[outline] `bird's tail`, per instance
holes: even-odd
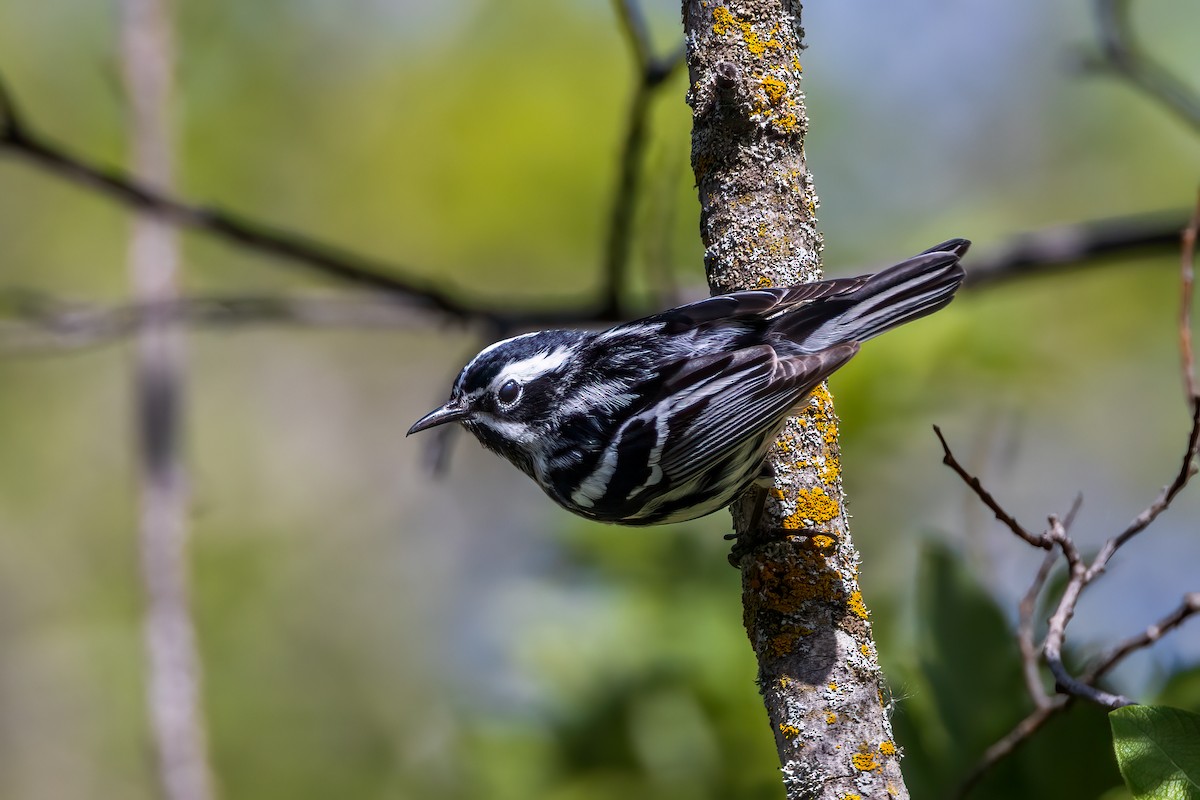
[[[840,297],[811,305],[780,317],[775,326],[776,331],[807,352],[817,352],[841,343],[865,341],[897,326],[932,313],[947,305],[966,276],[959,262],[971,243],[963,239],[952,239],[894,266],[868,277],[860,287]]]

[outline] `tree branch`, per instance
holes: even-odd
[[[887,709],[881,701],[882,680],[869,619],[857,579],[860,558],[851,541],[841,482],[837,419],[829,392],[822,386],[785,426],[767,460],[774,482],[766,497],[751,491],[732,507],[738,540],[731,557],[742,573],[744,622],[758,661],[758,679],[780,759],[789,800],[855,796],[907,798]],[[821,236],[816,226],[816,194],[804,155],[803,139],[808,123],[801,84],[800,3],[787,0],[750,0],[719,4],[686,0],[684,18],[693,124],[692,161],[699,192],[706,269],[712,293],[819,279]]]
[[[943,448],[943,464],[949,466],[994,514],[996,519],[1004,524],[1017,536],[1033,546],[1043,549],[1051,549],[1052,543],[1046,534],[1034,534],[1029,531],[1007,512],[983,486],[980,480],[966,471],[953,454],[939,426],[934,425],[933,429]]]
[[[684,53],[682,45],[669,56],[659,59],[654,56],[645,19],[636,0],[613,0],[622,30],[630,44],[631,54],[639,76],[630,104],[618,172],[618,181],[609,213],[608,235],[604,255],[605,288],[601,307],[606,315],[617,318],[622,316],[621,292],[626,283],[632,240],[632,223],[638,198],[649,108],[654,95],[683,63]]]
[[[99,193],[132,209],[149,213],[180,227],[198,231],[251,251],[281,258],[326,278],[400,298],[417,308],[433,312],[460,323],[480,323],[500,331],[528,325],[554,324],[562,321],[584,323],[612,318],[603,310],[584,309],[568,312],[547,312],[537,309],[502,312],[512,304],[486,303],[459,299],[458,292],[451,293],[413,275],[398,266],[353,253],[292,231],[281,229],[222,210],[194,205],[118,169],[99,166],[34,132],[0,76],[0,151],[7,151],[52,174]]]
[[[1200,611],[1200,592],[1187,593],[1179,607],[1142,632],[1115,645],[1091,667],[1076,678],[1063,663],[1063,647],[1067,629],[1084,590],[1102,574],[1117,551],[1145,529],[1167,509],[1197,471],[1196,460],[1200,446],[1200,396],[1196,393],[1191,340],[1191,310],[1196,239],[1200,226],[1200,200],[1182,236],[1180,285],[1182,295],[1178,335],[1182,380],[1187,391],[1191,422],[1182,462],[1171,483],[1117,535],[1107,540],[1089,564],[1067,531],[1080,503],[1076,501],[1065,523],[1051,515],[1047,532],[1031,540],[977,479],[958,466],[938,430],[946,456],[945,460],[1001,520],[1012,521],[1009,528],[1035,547],[1048,541],[1053,548],[1043,561],[1030,588],[1020,603],[1017,636],[1026,684],[1036,709],[983,755],[959,789],[958,796],[963,796],[996,764],[1037,731],[1053,715],[1068,707],[1075,698],[1083,698],[1111,709],[1133,703],[1130,699],[1097,687],[1097,682],[1128,655],[1151,645]],[[1033,609],[1059,553],[1065,559],[1070,575],[1050,619],[1040,653],[1055,678],[1060,697],[1048,698],[1041,684],[1033,638]]]
[[[1100,55],[1087,65],[1118,76],[1157,102],[1196,132],[1200,134],[1200,95],[1183,81],[1149,56],[1136,40],[1133,30],[1129,0],[1096,0],[1094,8],[1100,30],[1101,46]]]
[[[217,295],[185,296],[166,300],[123,303],[107,306],[60,301],[34,292],[0,291],[0,308],[8,307],[11,320],[0,319],[0,354],[13,355],[49,353],[102,346],[135,334],[147,326],[169,324],[204,329],[228,330],[249,325],[274,324],[308,328],[369,329],[398,330],[422,326],[405,307],[376,294],[299,293],[280,295]]]
[[[977,254],[973,251],[967,265],[966,288],[977,289],[1022,278],[1053,274],[1069,269],[1095,265],[1140,254],[1150,255],[1177,251],[1179,240],[1179,231],[1186,222],[1188,211],[1167,211],[1090,221],[1052,227],[1016,236],[996,248]]]
[[[126,172],[96,165],[37,132],[27,120],[0,74],[0,150],[131,209],[143,211],[241,248],[278,258],[332,280],[385,294],[414,308],[431,312],[461,324],[481,324],[493,338],[519,329],[614,322],[627,317],[619,297],[625,278],[649,97],[681,64],[682,49],[659,59],[652,58],[645,23],[632,0],[616,0],[618,14],[641,70],[641,80],[633,98],[620,162],[621,176],[614,194],[604,261],[605,287],[598,301],[583,300],[568,308],[554,310],[546,303],[520,309],[503,300],[472,300],[413,275],[413,270],[368,257],[307,236],[222,210],[193,204],[135,179]],[[967,286],[978,287],[1139,252],[1156,252],[1176,245],[1181,213],[1174,212],[1060,226],[1023,236],[989,254],[973,254],[968,269]],[[717,81],[714,94],[739,103],[736,87]],[[795,125],[785,113],[781,120]],[[270,313],[263,321],[275,321]]]
[[[1083,682],[1090,684],[1104,676],[1130,654],[1153,645],[1165,635],[1180,626],[1190,618],[1200,613],[1200,591],[1186,594],[1178,607],[1142,632],[1118,644],[1098,659],[1097,663],[1080,677]]]
[[[1038,709],[1044,708],[1052,703],[1044,688],[1039,667],[1041,650],[1035,641],[1033,615],[1036,609],[1037,601],[1053,568],[1058,562],[1059,554],[1053,549],[1046,553],[1030,587],[1019,603],[1017,636],[1018,646],[1022,661],[1023,675],[1030,696]]]
[[[1184,380],[1185,395],[1190,398],[1200,395],[1197,389],[1192,341],[1192,304],[1194,292],[1194,267],[1196,256],[1197,239],[1200,235],[1200,192],[1199,190],[1191,218],[1181,234],[1181,280],[1182,284],[1179,322],[1181,367]]]

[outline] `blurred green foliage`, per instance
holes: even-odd
[[[191,337],[188,381],[194,599],[205,669],[205,700],[215,769],[225,798],[781,798],[777,766],[741,624],[737,575],[725,564],[724,515],[656,531],[587,526],[554,510],[528,481],[464,441],[454,446],[449,475],[433,481],[402,431],[436,400],[463,359],[483,344],[468,332],[430,326],[413,332],[234,330]],[[183,194],[397,261],[473,296],[575,301],[594,291],[632,71],[609,6],[600,2],[221,0],[178,4],[179,174]],[[1174,469],[1182,433],[1174,338],[1178,262],[1164,256],[989,290],[868,348],[835,381],[864,585],[897,708],[895,722],[913,797],[945,797],[982,751],[1027,711],[1011,633],[1013,603],[1032,575],[1027,553],[989,522],[942,467],[928,424],[938,420],[998,493],[1034,521],[1086,489],[1080,536],[1087,547],[1138,510]],[[852,6],[811,4],[805,70],[814,123],[809,141],[833,272],[893,259],[955,234],[987,244],[1048,223],[1189,204],[1200,164],[1193,137],[1128,89],[1061,70],[1064,54],[1092,39],[1086,10],[1024,2],[995,7],[899,3],[874,27]],[[144,708],[127,347],[118,345],[70,354],[0,359],[0,797],[25,799],[158,797]],[[0,70],[37,126],[88,158],[120,165],[125,146],[112,4],[98,0],[0,0]],[[126,211],[0,155],[0,284],[101,302],[125,297]],[[648,263],[662,261],[684,290],[701,287],[701,256],[682,73],[655,104],[636,234],[634,297],[655,304]],[[1102,583],[1078,621],[1077,653],[1138,629],[1172,606],[1194,572],[1196,503],[1185,498]],[[1103,714],[1079,705],[982,782],[974,797],[1121,797]],[[186,289],[235,293],[315,288],[318,281],[226,245],[186,235]],[[1122,679],[1166,704],[1200,708],[1196,639],[1184,630]],[[1185,75],[1200,72],[1193,28],[1173,22],[1184,0],[1148,9],[1143,31]],[[677,39],[677,6],[651,6],[655,38],[664,51]]]

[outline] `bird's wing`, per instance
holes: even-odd
[[[718,320],[749,316],[768,316],[780,313],[797,305],[824,298],[846,294],[860,287],[870,275],[851,278],[838,278],[784,287],[757,289],[719,295],[671,309],[648,318],[646,322],[661,322],[666,324],[665,334],[679,333],[702,324]]]
[[[719,376],[681,374],[678,380],[689,382],[672,392],[674,408],[664,409],[675,429],[664,446],[659,464],[664,474],[674,483],[683,483],[760,434],[764,427],[776,427],[814,387],[847,362],[858,350],[857,344],[843,344],[809,355],[779,358],[769,345],[749,349],[753,351],[767,351],[740,362],[736,360]],[[748,351],[738,351],[735,356]]]
[[[719,295],[671,309],[647,319],[668,324],[664,333],[675,333],[690,329],[707,322],[746,316],[770,316],[816,300],[847,295],[864,285],[873,276],[869,274],[855,277],[830,279],[791,286],[749,290]],[[949,253],[962,258],[971,244],[967,239],[955,238],[938,244],[923,251],[918,256]]]
[[[768,428],[771,433],[806,394],[858,352],[855,344],[846,344],[813,354],[780,359],[772,347],[763,345],[691,359],[684,368],[670,378],[645,408],[624,424],[606,450],[604,461],[612,464],[603,485],[593,487],[610,502],[631,499],[643,489],[683,486],[743,448],[756,444]]]

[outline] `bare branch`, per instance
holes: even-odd
[[[0,79],[0,139],[7,141],[22,141],[24,135],[20,113],[5,82]]]
[[[274,227],[221,210],[192,204],[150,185],[121,170],[96,165],[32,131],[0,77],[0,151],[7,151],[73,183],[99,192],[127,207],[154,215],[175,225],[202,232],[249,250],[284,259],[327,278],[406,299],[416,307],[437,313],[461,323],[479,322],[497,330],[556,323],[562,321],[581,323],[609,320],[612,316],[604,310],[582,308],[571,312],[548,312],[537,309],[500,311],[512,305],[499,302],[490,304],[460,299],[458,295],[435,286],[396,265],[368,258],[289,230]]]
[[[1181,625],[1191,617],[1200,613],[1200,592],[1191,592],[1186,595],[1176,609],[1137,635],[1131,637],[1115,646],[1098,660],[1096,664],[1084,673],[1081,680],[1087,683],[1093,683],[1107,673],[1133,652],[1151,646],[1168,633]]]
[[[1051,274],[1071,268],[1096,265],[1109,261],[1128,258],[1138,253],[1153,254],[1175,252],[1178,247],[1180,230],[1188,216],[1188,211],[1169,211],[1090,221],[1052,227],[1016,236],[996,248],[977,254],[973,252],[967,264],[966,286],[974,289],[1028,277]]]
[[[1090,570],[1096,572],[1102,571],[1112,554],[1134,536],[1146,528],[1164,511],[1169,507],[1174,498],[1184,487],[1197,470],[1195,461],[1200,440],[1200,397],[1194,395],[1190,401],[1192,408],[1192,422],[1185,454],[1178,472],[1171,484],[1165,487],[1157,498],[1133,520],[1121,534],[1108,542],[1098,555]]]
[[[0,290],[0,355],[35,354],[102,346],[137,333],[145,326],[167,324],[224,330],[249,325],[273,324],[315,328],[406,329],[422,325],[410,308],[388,297],[373,294],[298,293],[287,295],[221,295],[195,296],[108,305],[67,302],[35,293]]]
[[[647,24],[639,3],[635,0],[614,0],[614,8],[623,33],[629,42],[635,62],[639,69],[644,72],[646,68],[654,59],[652,44]]]
[[[1123,696],[1102,690],[1081,681],[1072,676],[1063,662],[1062,649],[1067,626],[1073,617],[1082,590],[1091,582],[1090,573],[1073,542],[1057,517],[1051,516],[1050,521],[1050,536],[1066,556],[1070,570],[1070,578],[1054,614],[1050,618],[1043,651],[1047,664],[1055,678],[1058,692],[1079,696],[1110,708],[1132,705],[1133,701]]]
[[[1197,239],[1200,234],[1200,191],[1198,191],[1197,200],[1191,219],[1182,234],[1181,272],[1182,290],[1180,317],[1180,350],[1185,389],[1188,398],[1195,398],[1198,394],[1195,375],[1194,357],[1192,345],[1191,316],[1194,287],[1194,268]]]
[[[1047,552],[1029,589],[1021,599],[1018,609],[1018,619],[1017,640],[1022,662],[1024,679],[1031,698],[1037,708],[1043,708],[1051,702],[1044,688],[1039,668],[1040,650],[1034,640],[1034,624],[1033,615],[1036,609],[1037,600],[1059,556],[1056,551],[1052,550]]]
[[[1094,8],[1100,29],[1101,51],[1097,61],[1088,65],[1118,76],[1157,102],[1194,130],[1200,134],[1200,95],[1192,88],[1154,59],[1139,45],[1133,33],[1129,0],[1096,0]]]
[[[1191,296],[1194,282],[1193,271],[1197,233],[1200,228],[1200,199],[1182,238],[1181,291],[1182,296],[1179,320],[1180,364],[1192,420],[1182,463],[1173,480],[1121,533],[1107,540],[1090,564],[1086,562],[1067,530],[1079,507],[1078,498],[1064,523],[1052,515],[1044,538],[1053,548],[1041,564],[1032,584],[1019,605],[1017,637],[1026,684],[1036,710],[986,752],[959,790],[959,796],[965,795],[991,767],[1037,731],[1047,718],[1067,707],[1078,697],[1111,708],[1132,704],[1130,699],[1097,687],[1097,681],[1130,654],[1153,643],[1200,611],[1200,592],[1189,593],[1178,608],[1142,632],[1117,644],[1079,677],[1073,676],[1063,663],[1063,647],[1067,629],[1083,591],[1103,573],[1115,552],[1148,527],[1170,504],[1197,471],[1196,458],[1200,443],[1200,397],[1196,394],[1191,337]],[[1041,653],[1056,680],[1059,697],[1048,698],[1041,683],[1033,632],[1033,615],[1037,599],[1060,552],[1066,561],[1070,575],[1049,622]],[[977,481],[956,466],[956,470],[990,508],[997,509],[998,505]],[[954,460],[939,430],[948,465]]]
[[[1003,523],[1016,535],[1033,546],[1044,549],[1050,549],[1052,543],[1045,534],[1033,534],[1025,528],[1000,505],[995,499],[982,485],[979,479],[966,471],[954,456],[939,426],[934,425],[933,429],[943,448],[944,454],[943,463],[951,468],[995,515],[996,519]]]
[[[638,198],[650,103],[655,93],[684,62],[682,45],[670,56],[659,60],[654,56],[646,21],[636,0],[613,0],[621,27],[630,44],[631,51],[639,76],[627,116],[627,125],[619,163],[618,180],[609,214],[608,235],[604,255],[605,295],[602,308],[611,317],[622,317],[621,292],[626,283],[632,240],[632,223]]]

